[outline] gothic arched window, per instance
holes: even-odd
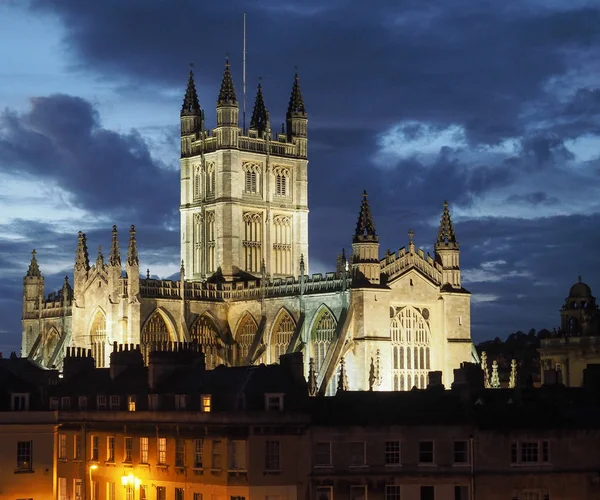
[[[95,360],[96,367],[103,368],[106,366],[106,348],[107,344],[106,323],[106,317],[101,311],[97,311],[90,330],[90,339],[92,354]]]
[[[394,390],[410,390],[414,385],[418,388],[425,388],[428,374],[431,368],[430,363],[430,333],[428,324],[420,313],[414,307],[404,307],[391,319],[391,338]],[[407,383],[404,385],[405,379]]]
[[[290,276],[292,273],[292,218],[288,216],[278,215],[273,218],[273,230],[274,234],[273,251],[273,264],[274,274]]]
[[[146,363],[148,362],[149,353],[156,348],[157,345],[168,342],[172,340],[172,336],[164,318],[160,312],[155,311],[143,327],[140,337],[140,347]]]
[[[317,375],[320,373],[326,358],[330,346],[335,338],[337,323],[331,312],[325,308],[316,322],[311,335],[311,345],[310,354],[314,361],[314,368]],[[326,395],[331,395],[335,394],[337,382],[337,374],[335,371],[327,387]]]
[[[275,178],[275,194],[278,196],[289,196],[289,188],[288,186],[289,182],[290,172],[288,168],[275,166],[273,169],[273,171]]]
[[[256,194],[260,192],[260,182],[261,168],[258,164],[250,163],[244,163],[242,167],[244,174],[244,192],[249,193]]]
[[[205,364],[207,369],[214,369],[220,362],[219,351],[221,348],[218,338],[218,334],[217,329],[213,321],[208,316],[204,315],[198,318],[193,324],[190,333],[191,340],[196,342],[201,345],[205,358]]]
[[[215,187],[216,183],[215,182],[216,178],[215,169],[215,163],[211,161],[206,167],[206,187],[207,195],[212,197],[215,193]]]
[[[215,250],[216,231],[215,230],[215,211],[206,212],[206,238],[207,250],[206,273],[213,273],[216,271]]]
[[[275,325],[271,343],[273,347],[273,362],[279,362],[280,356],[286,353],[294,333],[296,326],[294,321],[287,311],[282,311]]]
[[[244,238],[242,242],[245,259],[245,270],[249,272],[260,272],[262,253],[262,215],[259,213],[243,213],[244,233]]]
[[[236,337],[236,365],[245,365],[249,352],[254,340],[258,328],[256,323],[250,314],[246,313],[238,326]]]

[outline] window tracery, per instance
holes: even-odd
[[[316,373],[319,374],[324,364],[329,349],[335,337],[337,323],[330,310],[324,310],[321,314],[312,332],[311,345],[311,355],[314,360],[314,368]],[[334,373],[327,386],[326,395],[334,395],[336,390],[337,380],[337,373]]]
[[[273,244],[273,261],[274,274],[287,275],[292,275],[292,218],[288,216],[278,215],[273,218],[274,243]]]
[[[155,311],[143,327],[140,338],[140,346],[146,365],[148,362],[149,353],[155,348],[157,344],[171,341],[171,335],[168,327],[161,313]]]
[[[215,168],[215,162],[209,162],[206,167],[206,180],[207,196],[214,196],[215,194],[216,179]]]
[[[98,311],[95,316],[90,331],[90,339],[92,352],[92,356],[94,357],[96,366],[101,368],[106,366],[106,347],[107,343],[106,326],[106,316],[100,311]]]
[[[216,238],[215,229],[215,211],[206,212],[206,226],[207,258],[207,264],[206,262],[207,269],[207,273],[213,273],[216,271],[215,252],[215,242]]]
[[[415,309],[411,307],[404,307],[391,320],[391,341],[393,369],[393,390],[410,390],[414,385],[418,388],[426,388],[428,372],[431,368],[430,363],[430,337],[429,326],[421,314]]]
[[[243,365],[247,358],[257,331],[257,324],[249,314],[245,314],[238,328],[236,338],[236,360],[238,365]]]
[[[243,214],[244,232],[244,238],[242,243],[244,252],[245,264],[245,270],[249,272],[260,272],[262,253],[262,214],[258,213],[247,212]]]
[[[249,193],[256,194],[260,192],[260,185],[261,169],[260,165],[254,163],[246,162],[242,164],[242,169],[244,173],[244,192]]]
[[[193,324],[190,333],[190,337],[192,341],[195,341],[202,346],[202,351],[205,356],[205,364],[207,369],[213,369],[221,363],[219,352],[222,348],[220,341],[219,343],[218,331],[213,321],[208,316],[204,315],[198,318]]]
[[[289,196],[289,185],[290,171],[287,167],[276,166],[273,168],[273,172],[275,179],[275,194],[278,196]]]
[[[293,336],[296,326],[294,321],[288,312],[284,310],[280,314],[275,329],[272,342],[273,348],[273,355],[274,357],[273,362],[279,362],[280,356],[286,353]]]
[[[201,171],[201,167],[202,166],[198,165],[194,167],[193,180],[193,196],[194,200],[200,200],[202,197],[202,184],[201,180],[202,176]]]

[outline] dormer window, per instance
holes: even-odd
[[[87,407],[87,397],[83,396],[79,396],[78,399],[78,406],[79,410],[85,410]]]
[[[201,398],[201,403],[202,411],[206,413],[212,412],[211,411],[211,403],[212,403],[211,399],[211,395],[202,395]]]
[[[274,394],[267,393],[265,396],[265,409],[268,411],[283,411],[283,394],[279,393]]]
[[[158,408],[158,395],[156,394],[149,394],[148,397],[148,406],[149,410],[157,410]]]
[[[132,412],[135,411],[136,411],[136,399],[135,395],[129,395],[128,398],[128,411]]]
[[[29,393],[11,393],[11,411],[27,411],[29,408]]]
[[[71,402],[70,397],[66,396],[68,397],[62,397],[61,400],[61,409],[64,410],[69,410],[70,408],[70,404]]]
[[[59,398],[57,397],[51,397],[49,401],[49,406],[50,410],[58,410],[59,408]]]
[[[106,410],[107,406],[106,397],[105,395],[98,395],[97,398],[97,409],[100,410]]]
[[[120,406],[120,397],[117,395],[111,395],[110,398],[110,409],[113,410],[118,410]]]

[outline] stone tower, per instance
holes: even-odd
[[[250,125],[247,135],[238,127],[239,107],[230,66],[227,60],[216,105],[217,124],[213,130],[205,129],[192,72],[190,74],[181,114],[181,258],[186,268],[186,280],[205,280],[217,272],[227,280],[249,275],[260,276],[263,260],[267,277],[298,276],[300,256],[304,255],[306,266],[308,251],[307,161],[307,117],[297,74],[295,78],[286,117],[288,131],[273,135],[262,88],[259,84]]]

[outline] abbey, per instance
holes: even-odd
[[[217,99],[217,127],[206,128],[191,71],[181,112],[181,275],[177,282],[141,277],[135,228],[130,227],[126,252],[122,255],[116,225],[106,261],[100,249],[94,263],[90,264],[86,235],[79,232],[72,288],[66,278],[62,289],[46,296],[35,252],[24,280],[21,353],[48,367],[60,367],[67,347],[90,349],[98,367],[108,366],[113,343],[139,344],[145,357],[153,349],[169,342],[196,342],[202,345],[208,369],[221,364],[242,365],[277,362],[283,353],[304,352],[304,372],[314,393],[331,394],[339,387],[354,390],[406,390],[426,387],[429,371],[440,371],[448,386],[461,362],[473,360],[470,330],[470,293],[461,287],[460,252],[447,203],[443,209],[433,257],[414,246],[411,230],[408,245],[394,253],[387,251],[382,258],[366,191],[362,196],[350,257],[340,254],[334,273],[308,275],[308,121],[298,77],[294,80],[284,128],[274,134],[260,84],[248,130],[239,127],[239,107],[228,62]]]

